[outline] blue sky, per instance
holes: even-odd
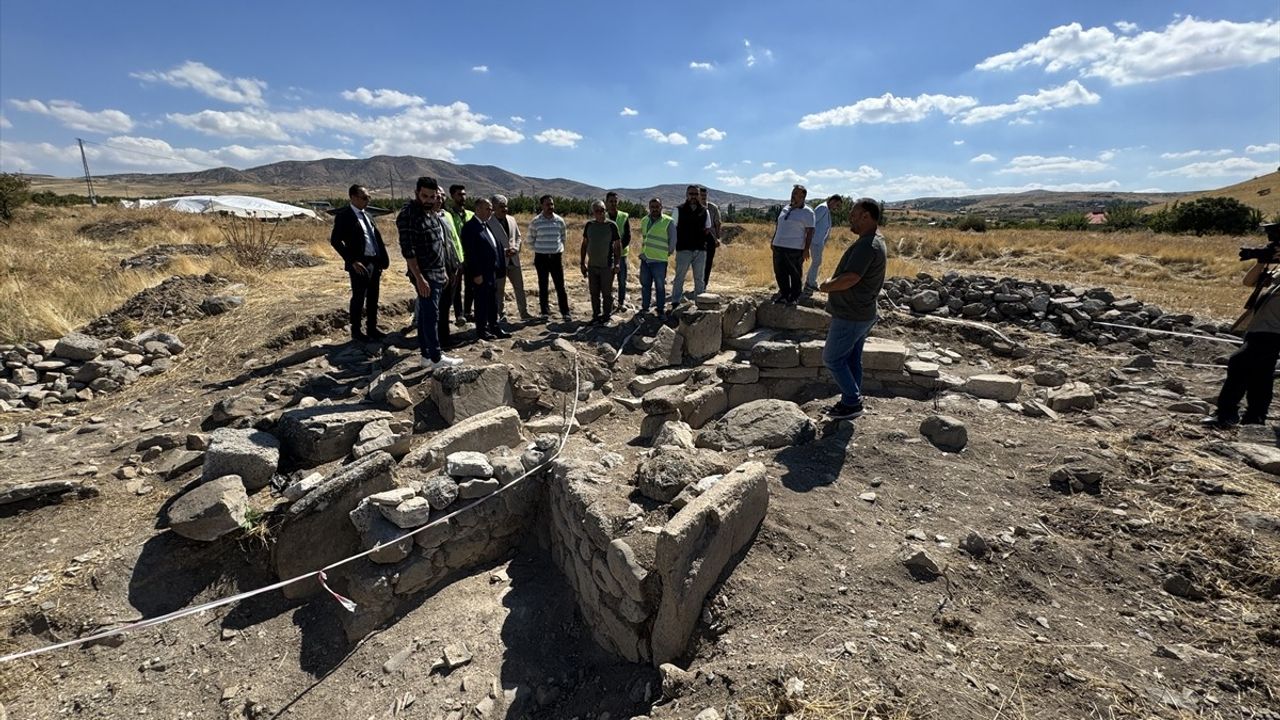
[[[785,197],[792,182],[807,182],[812,195],[836,192],[894,199],[1033,189],[1191,190],[1218,187],[1276,170],[1280,162],[1280,6],[1275,2],[1077,2],[747,3],[493,3],[483,4],[173,3],[3,3],[0,7],[0,169],[72,176],[80,173],[75,137],[85,138],[95,174],[194,170],[225,165],[242,168],[288,159],[412,155],[499,166],[527,176],[570,178],[609,188],[692,182],[763,197]]]

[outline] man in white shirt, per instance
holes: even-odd
[[[802,293],[802,273],[803,263],[808,260],[816,222],[814,211],[804,204],[808,189],[798,184],[793,187],[789,204],[779,213],[772,244],[774,271],[779,290],[772,298],[772,302],[796,305]]]
[[[838,194],[834,194],[821,204],[814,208],[815,220],[815,227],[811,247],[811,259],[804,290],[808,292],[818,291],[819,274],[821,270],[824,248],[833,227],[832,214],[840,212],[843,206],[843,198]]]

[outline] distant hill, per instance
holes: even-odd
[[[257,187],[257,193],[296,200],[311,197],[342,197],[351,183],[363,183],[377,195],[409,197],[418,176],[432,176],[445,185],[463,183],[471,197],[494,194],[538,196],[544,194],[578,198],[603,197],[607,190],[615,189],[622,198],[642,203],[657,195],[668,207],[683,202],[686,184],[667,184],[644,188],[602,188],[568,179],[527,177],[490,165],[460,165],[444,161],[407,156],[378,156],[365,159],[325,159],[310,161],[285,161],[242,170],[223,168],[185,173],[108,175],[95,178],[100,194],[118,194],[117,188],[128,187],[133,194],[248,192]],[[733,203],[743,206],[771,204],[777,201],[709,188],[709,198],[722,206]],[[75,192],[73,179],[65,179],[70,185],[67,192]]]
[[[1261,211],[1268,222],[1280,213],[1280,170],[1220,189],[1186,194],[1178,199],[1184,203],[1201,197],[1230,197]],[[1163,202],[1159,207],[1152,207],[1153,211],[1165,206]]]
[[[888,207],[894,209],[940,213],[950,215],[974,214],[1011,220],[1052,217],[1072,212],[1089,212],[1118,202],[1146,205],[1169,202],[1184,197],[1189,193],[1077,192],[1061,192],[1042,190],[1032,190],[1027,192],[953,197],[931,197],[888,203]]]

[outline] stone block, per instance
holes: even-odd
[[[1016,400],[1021,391],[1022,385],[1018,379],[1002,374],[981,374],[970,377],[962,388],[963,392],[978,398],[994,400],[1000,402],[1011,402]]]
[[[800,365],[806,367],[819,368],[824,366],[823,355],[826,345],[825,340],[813,340],[800,343]]]
[[[951,416],[934,414],[927,417],[921,424],[919,432],[936,447],[947,452],[960,452],[967,444],[968,439],[966,426],[959,420]]]
[[[654,436],[651,444],[655,447],[670,445],[691,450],[695,447],[692,429],[689,424],[682,421],[671,421],[663,423]]]
[[[684,337],[671,328],[664,325],[658,330],[652,345],[639,359],[636,364],[638,370],[651,371],[682,364],[684,354]]]
[[[310,467],[342,458],[352,451],[361,429],[368,423],[394,417],[386,410],[373,410],[360,405],[318,405],[308,408],[291,410],[283,413],[277,426],[277,433],[286,451],[303,466]]]
[[[768,387],[757,382],[748,384],[730,384],[727,388],[727,407],[733,409],[754,401],[765,399],[769,397]]]
[[[807,443],[816,436],[816,425],[794,402],[775,399],[763,399],[744,404],[731,410],[711,426],[699,433],[696,442],[697,446],[723,450],[733,450],[756,446],[772,449]]]
[[[372,502],[372,498],[364,498],[348,515],[360,538],[360,546],[363,551],[379,546],[369,557],[372,562],[382,564],[393,564],[407,558],[414,545],[414,537],[401,538],[406,532],[385,518],[378,505]]]
[[[70,360],[85,361],[94,359],[103,349],[102,342],[96,339],[81,333],[71,332],[59,339],[54,348],[53,352],[54,356]]]
[[[864,346],[862,359],[864,370],[869,371],[886,371],[896,373],[903,370],[908,354],[908,348],[902,343],[881,338],[869,337]]]
[[[484,479],[474,479],[459,483],[458,488],[458,498],[461,500],[471,500],[485,497],[498,490],[501,484],[497,479],[486,478]]]
[[[791,379],[814,379],[818,378],[820,369],[815,367],[806,367],[799,366],[779,368],[768,367],[760,369],[760,380]]]
[[[492,476],[493,468],[485,454],[477,451],[458,451],[447,456],[445,466],[447,474],[456,478],[487,478]]]
[[[727,393],[722,385],[717,384],[698,389],[684,398],[680,406],[680,412],[684,421],[694,429],[698,429],[727,410]]]
[[[692,501],[669,521],[658,535],[654,571],[659,575],[662,590],[651,638],[651,656],[654,663],[669,662],[683,654],[700,616],[705,598],[727,568],[736,561],[752,538],[767,512],[769,497],[765,466],[758,462],[748,462],[729,473],[709,491]]]
[[[659,387],[669,385],[680,385],[686,382],[693,374],[693,369],[689,368],[660,370],[651,374],[635,376],[627,386],[635,397],[641,397]]]
[[[803,306],[790,306],[779,303],[767,302],[759,306],[756,313],[756,326],[787,331],[826,331],[830,324],[830,317],[824,310]]]
[[[729,301],[722,317],[722,335],[723,339],[735,338],[749,333],[755,329],[757,307],[754,299],[749,297],[736,297]]]
[[[612,412],[615,405],[614,401],[607,397],[602,397],[586,402],[579,402],[574,418],[579,425],[586,425],[596,421]]]
[[[751,363],[762,368],[787,368],[799,366],[800,362],[799,348],[795,343],[785,342],[764,341],[756,344],[751,350]]]
[[[659,502],[670,502],[687,486],[711,475],[722,474],[728,470],[728,466],[719,454],[702,449],[689,450],[674,446],[663,446],[655,449],[652,455],[641,462],[637,468],[633,481],[641,494]]]
[[[732,337],[725,340],[724,345],[734,350],[745,351],[749,351],[758,343],[772,340],[780,334],[779,331],[771,328],[757,328],[744,334]]]
[[[454,452],[469,450],[486,453],[499,446],[516,447],[523,443],[519,413],[512,407],[500,407],[468,418],[436,434],[411,451],[402,461],[404,465],[430,471],[443,466],[448,455]]]
[[[248,499],[241,479],[233,474],[210,480],[189,491],[173,502],[168,511],[168,525],[176,534],[199,541],[210,541],[241,528],[245,521],[248,508]]]
[[[206,481],[226,475],[236,475],[241,478],[247,490],[257,490],[269,484],[278,467],[280,455],[280,442],[273,435],[259,430],[220,428],[211,432],[209,448],[206,452],[201,475]]]
[[[1047,398],[1049,406],[1056,412],[1079,411],[1094,409],[1097,405],[1097,397],[1090,385],[1083,382],[1070,382],[1050,391]]]
[[[694,362],[701,362],[719,353],[722,341],[722,312],[718,310],[700,310],[681,314],[678,332],[683,339],[683,356]]]
[[[726,383],[733,384],[746,384],[758,382],[761,373],[757,366],[746,363],[739,363],[738,362],[716,366],[717,376]]]
[[[437,370],[433,375],[431,383],[431,396],[445,421],[452,424],[497,408],[511,405],[513,398],[510,366],[500,364],[478,367],[465,365]]]

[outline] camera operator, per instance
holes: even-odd
[[[1249,257],[1256,259],[1256,263],[1244,277],[1243,284],[1257,289],[1249,306],[1252,316],[1245,327],[1244,344],[1228,359],[1227,374],[1219,395],[1215,414],[1204,419],[1204,425],[1225,429],[1240,424],[1265,424],[1273,393],[1273,378],[1280,351],[1280,287],[1269,267],[1278,261],[1277,250],[1280,246],[1280,225],[1264,226],[1272,242],[1266,248],[1241,251],[1242,259]],[[1246,409],[1242,419],[1237,408],[1242,398],[1246,399]]]

